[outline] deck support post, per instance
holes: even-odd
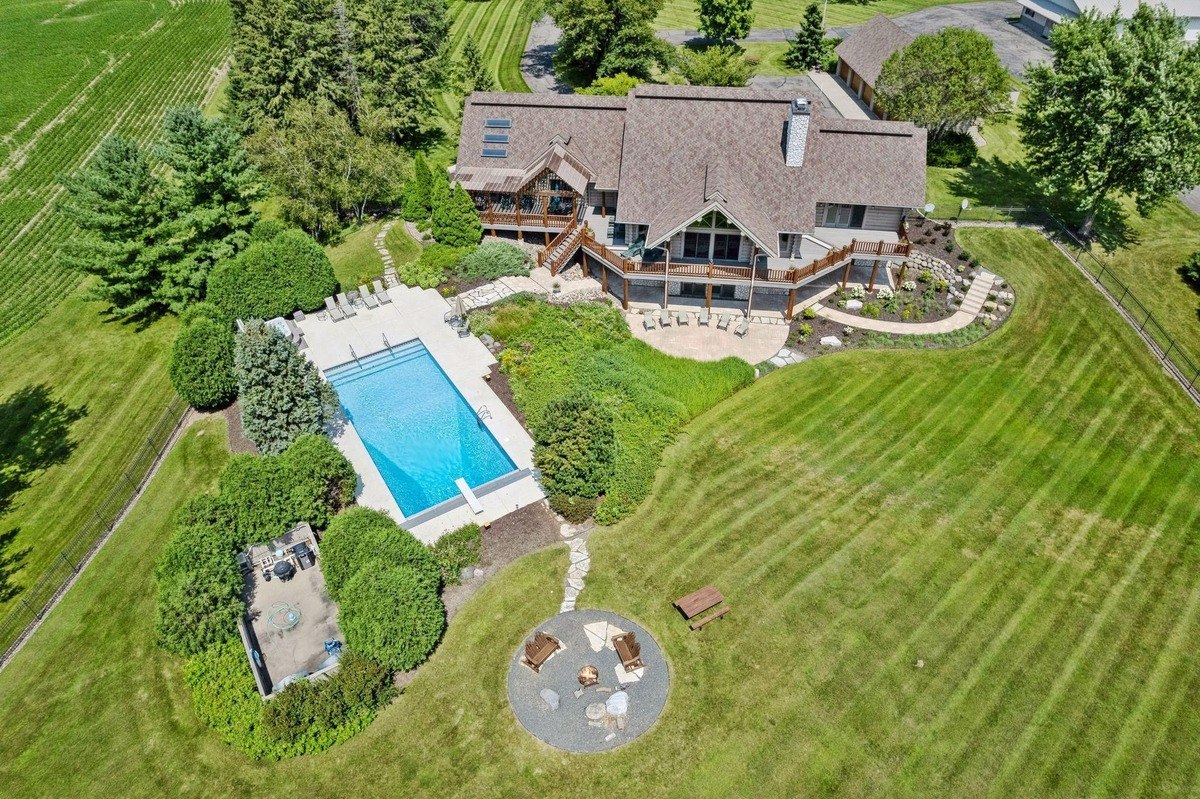
[[[623,310],[628,311],[629,307],[629,301],[628,297],[629,291],[629,282],[628,278],[623,278],[623,283],[622,304]]]
[[[873,264],[868,286],[866,291],[873,291],[877,272],[880,264],[880,260],[876,259]]]
[[[841,283],[841,288],[843,291],[847,288],[848,279],[853,263],[853,258],[850,258],[847,263],[843,273],[843,277]]]
[[[607,295],[608,289],[607,277],[608,267],[606,264],[602,263],[600,265],[602,288],[603,292]]]
[[[713,287],[710,281],[706,286],[706,292],[705,305],[706,309],[711,309],[712,305],[712,289]]]
[[[550,243],[550,237],[549,232],[547,229],[544,233],[544,246],[548,246]]]
[[[793,317],[793,308],[795,301],[796,288],[794,287],[789,290],[785,318],[787,321],[791,321]]]

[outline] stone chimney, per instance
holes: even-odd
[[[811,117],[809,100],[805,98],[795,98],[791,103],[787,128],[785,162],[788,167],[799,167],[803,165],[805,147],[807,142]]]

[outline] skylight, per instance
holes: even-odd
[[[485,120],[485,128],[497,128],[506,129],[511,128],[512,124],[510,119],[504,118],[493,118]]]
[[[484,143],[509,144],[509,135],[505,133],[485,133],[483,139]]]
[[[482,151],[482,156],[486,158],[503,158],[507,157],[507,148],[493,148],[485,147]]]

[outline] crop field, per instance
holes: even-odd
[[[90,0],[47,2],[0,0],[0,73],[5,76],[0,92],[0,343],[26,329],[82,282],[82,276],[57,264],[56,248],[70,233],[70,224],[55,210],[63,178],[83,163],[106,134],[118,132],[145,140],[153,135],[167,106],[202,101],[228,51],[229,8],[225,0],[193,0],[137,2]]]
[[[890,16],[894,16],[925,8],[970,0],[876,0],[865,4],[830,2],[827,7],[826,26],[831,27],[861,23],[880,13]],[[794,29],[800,22],[804,7],[809,3],[792,0],[755,0],[753,28],[785,28]],[[655,26],[661,30],[698,29],[698,18],[694,0],[667,0],[664,9],[656,19]]]
[[[1018,305],[1002,330],[963,350],[846,352],[777,370],[696,419],[667,451],[651,496],[625,523],[591,533],[592,564],[579,606],[613,609],[653,632],[669,658],[672,686],[665,713],[643,738],[607,754],[573,758],[536,742],[515,720],[505,700],[505,674],[520,642],[559,606],[567,557],[561,546],[526,557],[493,577],[454,618],[439,649],[395,702],[363,734],[320,755],[274,764],[249,762],[194,719],[178,661],[153,647],[153,560],[170,528],[160,523],[184,498],[211,485],[224,456],[219,425],[205,423],[177,447],[134,514],[22,653],[0,675],[0,776],[7,797],[343,795],[470,798],[520,795],[690,797],[1193,797],[1200,788],[1200,654],[1200,550],[1195,543],[1200,485],[1200,416],[1123,320],[1046,241],[1032,231],[970,230],[963,243],[1015,286]],[[699,633],[690,633],[669,600],[709,582],[725,592],[733,613]]]

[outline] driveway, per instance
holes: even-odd
[[[1016,77],[1023,78],[1026,65],[1050,62],[1050,51],[1044,41],[1005,19],[1018,13],[1019,7],[1015,2],[985,2],[957,5],[937,6],[895,17],[894,21],[906,31],[914,35],[935,33],[949,27],[958,27],[979,31],[990,38],[1002,63]],[[857,25],[831,29],[839,36],[847,37]]]

